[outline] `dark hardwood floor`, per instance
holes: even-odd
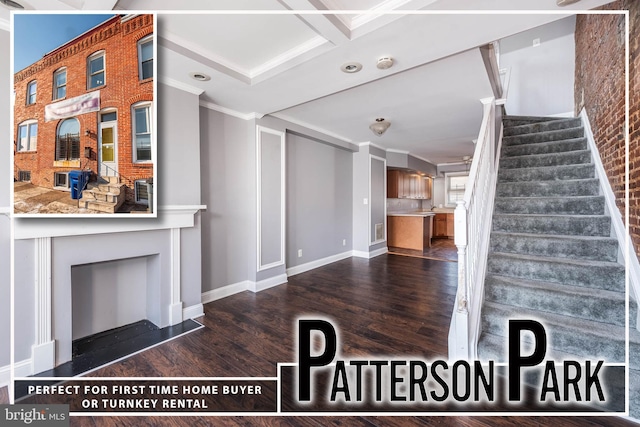
[[[198,319],[206,327],[93,372],[89,376],[114,377],[122,376],[135,377],[275,377],[278,362],[295,362],[295,336],[296,320],[301,316],[320,316],[332,319],[340,330],[341,346],[338,351],[346,358],[410,355],[427,359],[446,358],[448,328],[456,291],[457,264],[407,256],[383,255],[370,260],[351,258],[289,278],[289,283],[257,293],[244,292],[205,305],[205,317]],[[517,425],[521,427],[544,426],[597,426],[636,425],[620,418],[602,417],[485,417],[465,416],[443,417],[409,417],[350,416],[315,417],[104,417],[92,416],[71,418],[71,425],[86,426],[206,426],[211,425],[258,426],[455,426],[480,427]]]
[[[437,260],[457,262],[458,257],[457,248],[454,243],[454,240],[438,238],[439,239],[432,239],[432,244],[430,248],[427,248],[422,251],[416,250],[392,247],[389,247],[389,253],[400,255],[418,257]]]

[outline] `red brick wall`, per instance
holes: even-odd
[[[53,73],[62,67],[67,68],[67,91],[65,100],[100,89],[100,108],[117,108],[118,171],[122,182],[127,185],[127,200],[133,200],[133,182],[137,179],[144,179],[153,176],[153,164],[133,163],[131,116],[131,105],[141,101],[153,101],[153,79],[139,80],[137,41],[153,32],[153,15],[141,15],[122,22],[119,16],[107,21],[84,36],[65,45],[47,55],[37,62],[14,75],[15,101],[14,136],[16,143],[18,138],[18,125],[25,120],[34,119],[38,121],[37,152],[15,152],[14,172],[17,179],[19,170],[31,170],[31,182],[39,186],[50,187],[54,185],[54,173],[78,169],[78,165],[71,167],[54,167],[57,128],[61,120],[44,122],[44,107],[53,102]],[[80,126],[80,169],[90,168],[94,173],[98,170],[97,154],[98,146],[99,112],[94,112],[76,116]],[[105,51],[105,85],[88,90],[87,75],[87,57],[101,50]],[[26,106],[26,92],[28,83],[37,80],[37,103]],[[85,147],[90,147],[92,151],[90,159],[84,156]],[[91,135],[84,135],[87,130]]]
[[[578,15],[576,22],[576,55],[575,106],[578,113],[584,107],[588,115],[601,158],[616,198],[617,205],[624,218],[625,198],[625,136],[624,132],[625,118],[625,22],[624,15]],[[607,10],[629,10],[630,20],[630,127],[630,150],[629,154],[630,176],[630,219],[629,224],[631,236],[636,252],[640,258],[640,100],[639,92],[640,86],[638,71],[640,64],[639,54],[640,4],[637,0],[619,0],[600,9]]]

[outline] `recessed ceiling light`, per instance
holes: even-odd
[[[355,62],[349,62],[347,63],[346,63],[341,66],[341,70],[346,73],[355,73],[361,70],[363,66],[359,63]]]
[[[0,4],[1,3],[8,7],[18,9],[24,9],[24,6],[12,0],[0,0]]]
[[[210,76],[203,73],[198,72],[194,72],[189,74],[193,79],[200,81],[208,81],[212,78]]]

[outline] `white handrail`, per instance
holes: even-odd
[[[449,335],[449,359],[454,360],[477,358],[477,344],[480,332],[480,313],[484,291],[484,279],[491,227],[491,220],[495,193],[497,170],[499,159],[495,151],[500,149],[501,137],[496,148],[495,139],[496,126],[495,119],[496,102],[494,98],[483,99],[483,117],[463,200],[459,201],[454,213],[454,233],[455,243],[458,249],[458,286]]]

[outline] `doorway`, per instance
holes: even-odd
[[[117,163],[117,115],[116,111],[101,112],[100,119],[99,144],[98,150],[99,156],[99,176],[117,176],[118,172]]]

